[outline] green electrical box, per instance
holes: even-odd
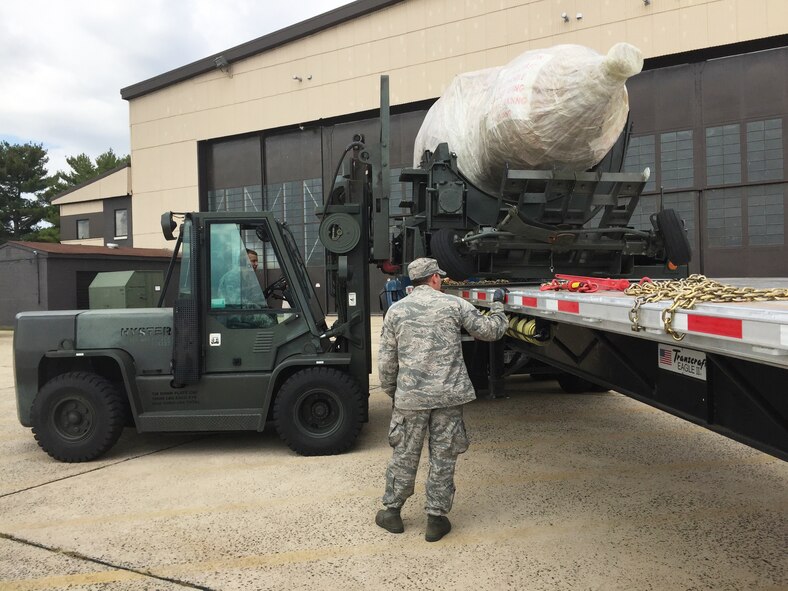
[[[126,271],[104,272],[98,273],[89,286],[89,309],[145,308],[150,307],[156,307],[163,285],[163,272],[154,270],[137,270],[135,271]]]

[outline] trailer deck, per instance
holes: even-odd
[[[671,304],[671,300],[640,305],[636,327],[631,314],[636,298],[619,291],[610,290],[585,293],[562,291],[541,291],[539,286],[523,286],[509,285],[505,304],[506,312],[544,318],[561,322],[648,339],[666,344],[703,350],[781,367],[788,368],[788,301],[763,301],[724,303],[699,303],[691,310],[677,309],[673,319],[673,327],[685,336],[679,341],[665,331],[662,314]],[[470,285],[444,287],[445,292],[462,298],[480,307],[489,307],[496,285],[474,287]],[[788,288],[788,279],[760,279],[719,279],[722,283],[760,288],[775,287]]]

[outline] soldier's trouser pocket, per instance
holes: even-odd
[[[452,438],[451,446],[452,452],[456,455],[462,454],[468,450],[470,443],[465,427],[463,419],[461,417],[460,420],[456,423]]]
[[[391,447],[396,448],[402,441],[404,437],[405,426],[404,425],[404,418],[396,413],[393,413],[389,429],[388,439]]]

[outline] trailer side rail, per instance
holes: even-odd
[[[540,291],[538,287],[513,286],[509,288],[505,304],[506,312],[537,317],[651,340],[759,362],[788,369],[788,301],[697,304],[692,310],[678,309],[673,318],[673,328],[686,336],[679,342],[665,331],[661,313],[671,305],[670,301],[644,304],[639,308],[636,327],[631,314],[636,298],[616,291],[602,291],[591,293]],[[445,292],[458,296],[479,307],[489,307],[495,286],[444,287]]]

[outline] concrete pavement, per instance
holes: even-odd
[[[70,465],[51,460],[17,421],[14,397],[10,332],[0,332],[0,590],[67,589],[75,590],[212,589],[492,589],[784,589],[788,584],[788,464],[616,393],[566,395],[552,382],[537,382],[524,378],[511,382],[509,399],[475,401],[465,411],[473,446],[459,461],[452,533],[439,543],[424,542],[424,469],[420,472],[416,493],[403,510],[406,533],[392,536],[374,525],[390,450],[385,439],[391,401],[377,389],[372,392],[370,418],[354,450],[338,457],[304,458],[291,453],[272,431],[260,434],[140,435],[128,428],[117,446],[98,462]]]

